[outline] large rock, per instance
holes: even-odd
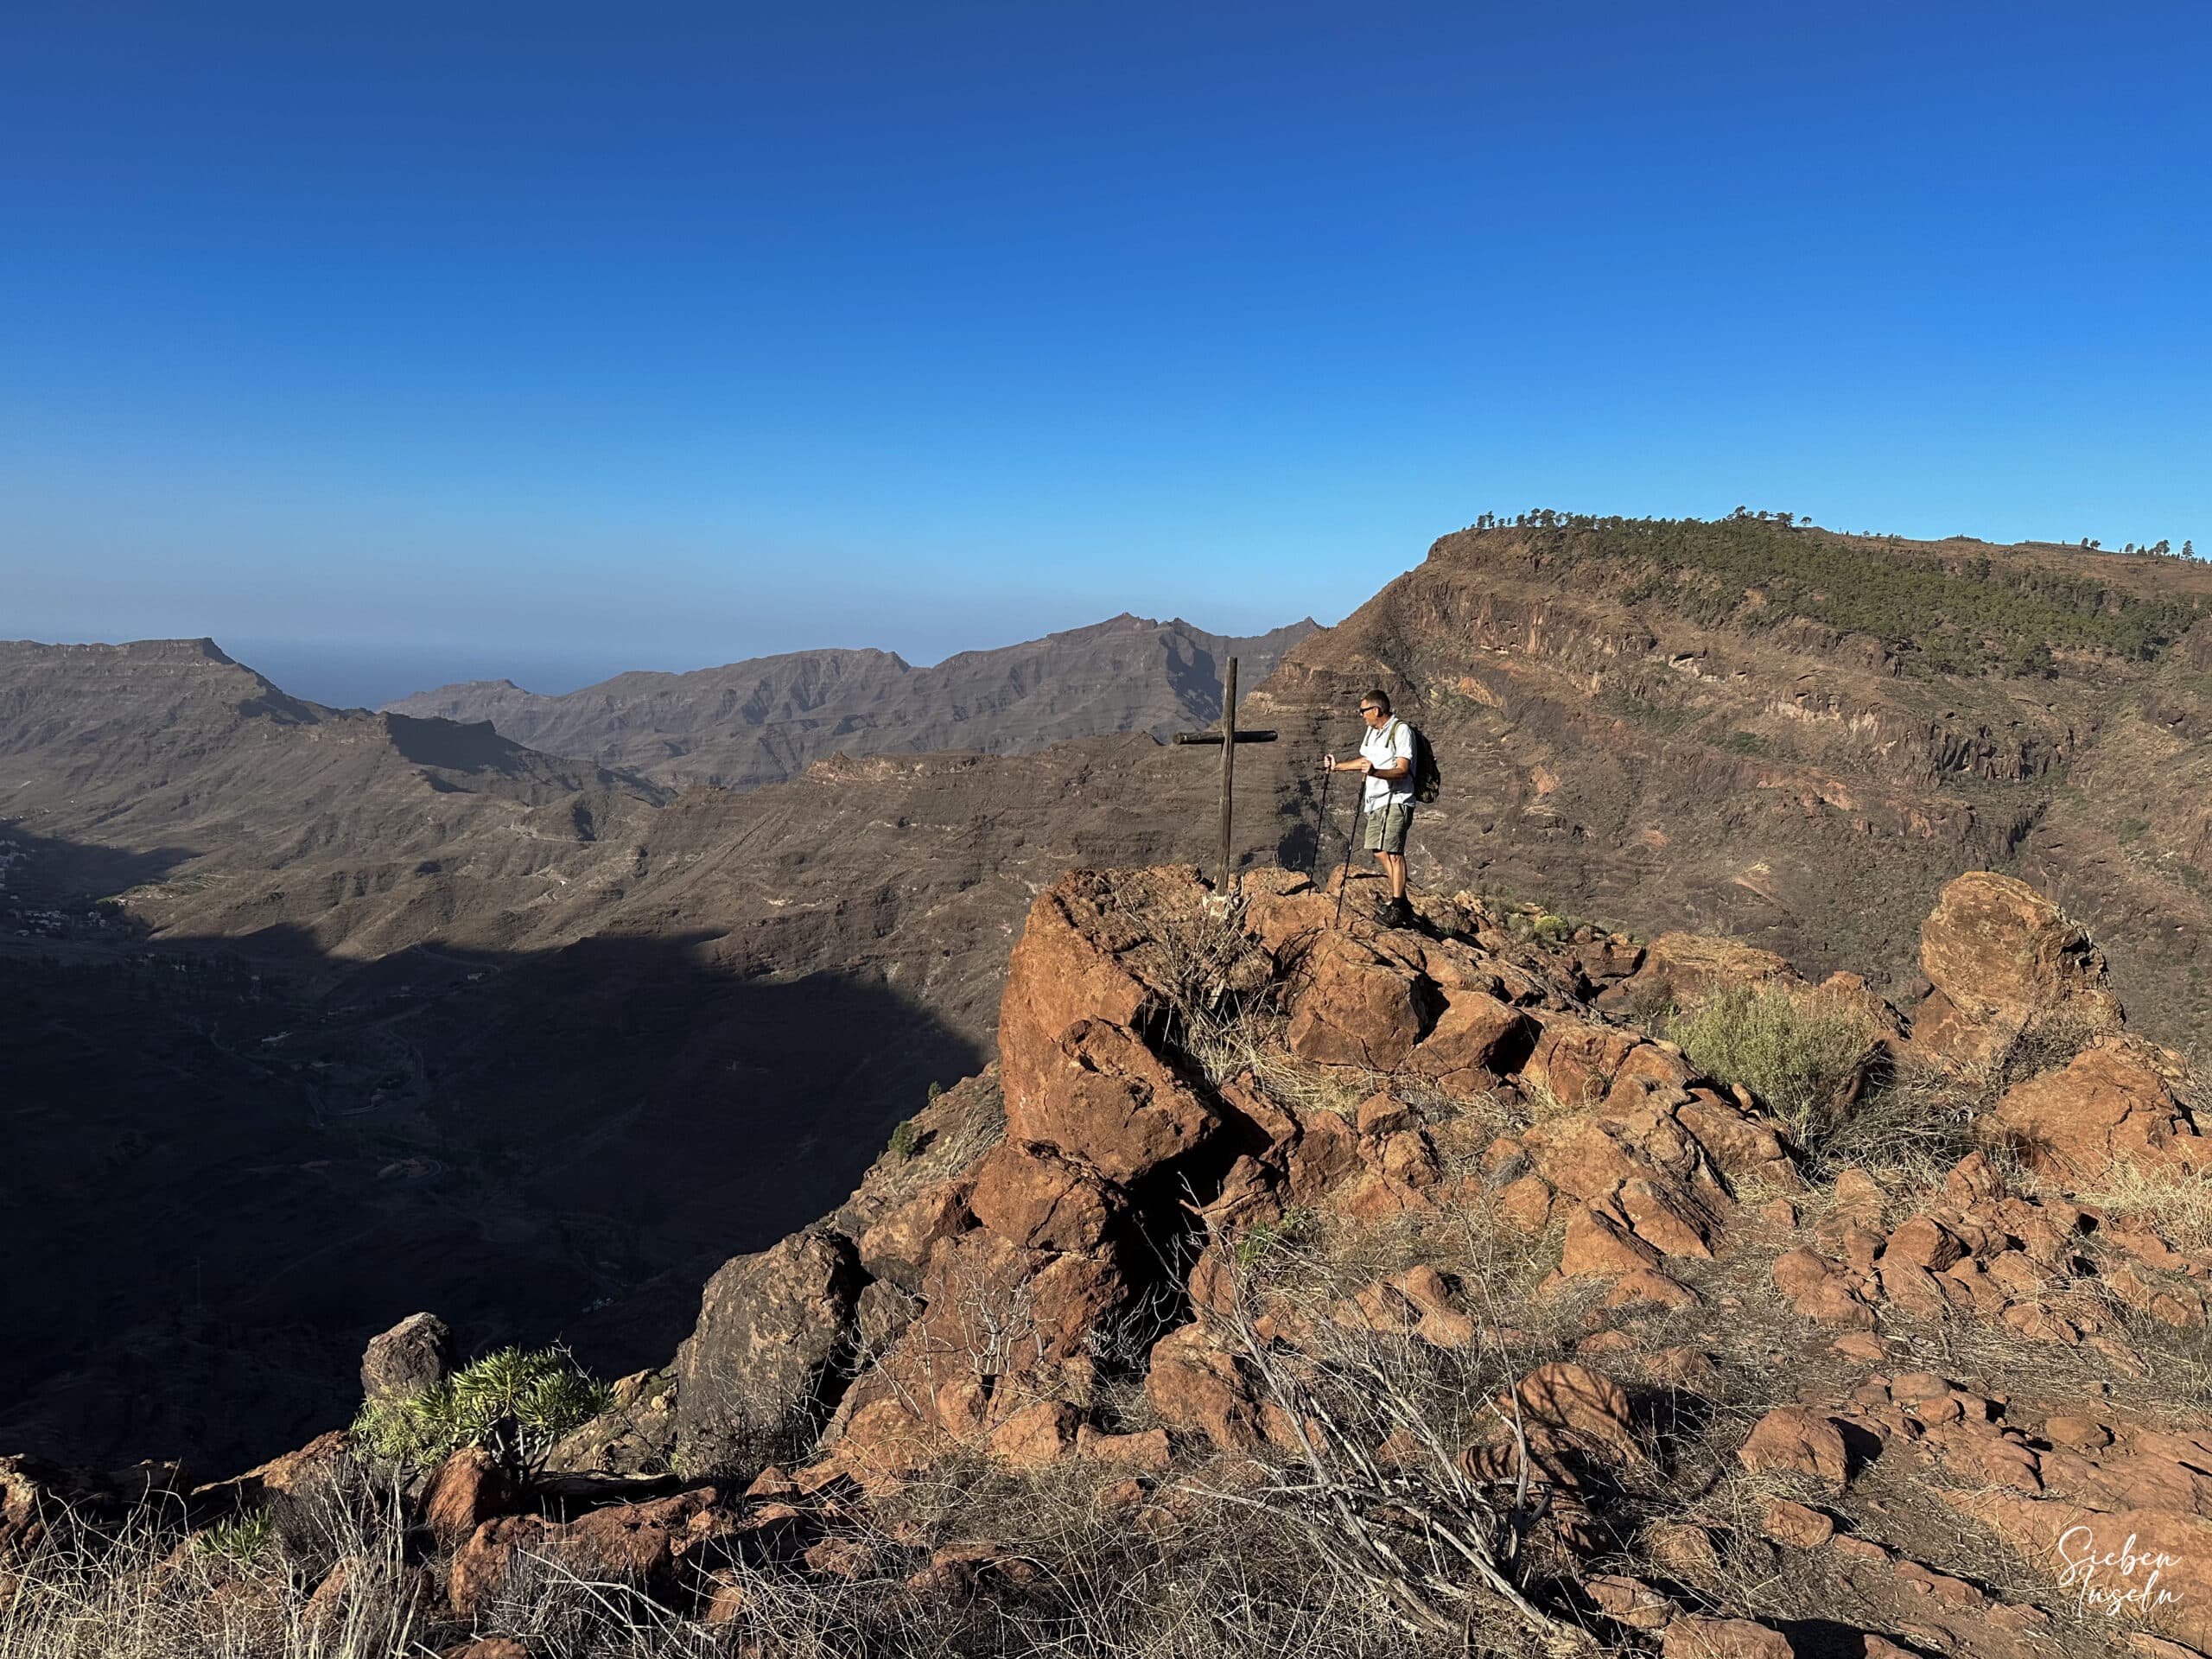
[[[1219,1126],[1217,1118],[1176,1072],[1134,1033],[1107,1022],[1085,1019],[1065,1029],[1053,1051],[1054,1063],[1039,1068],[1028,1093],[1007,1096],[1008,1136],[1089,1164],[1109,1179],[1126,1185],[1202,1144]]]
[[[2178,1171],[2202,1169],[2207,1162],[2208,1147],[2144,1046],[2127,1039],[2108,1038],[2083,1051],[2061,1069],[2029,1080],[2009,1090],[1983,1122],[2016,1147],[2030,1163],[2055,1173],[2094,1179],[2118,1161],[2167,1163]]]
[[[2105,985],[2105,962],[2085,932],[2046,897],[2020,880],[1986,872],[1971,872],[1948,882],[1922,929],[1921,966],[1934,989],[1916,1014],[1913,1044],[1920,1052],[1951,1063],[1978,1065],[1997,1058],[2020,1033],[2060,1012],[2092,1027],[2118,1024],[2119,1006]]]
[[[679,1585],[679,1564],[687,1550],[716,1527],[716,1491],[706,1487],[657,1501],[596,1510],[565,1524],[530,1514],[487,1521],[454,1552],[448,1572],[448,1593],[454,1615],[470,1623],[491,1609],[515,1572],[550,1568],[590,1583],[624,1585],[665,1600]]]
[[[1847,1445],[1835,1421],[1818,1412],[1804,1407],[1787,1406],[1772,1408],[1762,1417],[1738,1453],[1738,1460],[1751,1473],[1790,1473],[1809,1477],[1833,1491],[1842,1491],[1850,1472]]]
[[[430,1313],[416,1313],[369,1341],[360,1365],[360,1379],[365,1399],[385,1394],[417,1395],[444,1381],[455,1362],[454,1336],[445,1321]]]
[[[1009,1141],[991,1151],[980,1165],[969,1203],[977,1220],[993,1233],[1021,1248],[1061,1251],[1086,1251],[1099,1248],[1121,1204],[1120,1195],[1080,1166],[1044,1150]]]
[[[1145,1382],[1146,1397],[1163,1422],[1174,1430],[1202,1436],[1225,1451],[1249,1452],[1264,1440],[1260,1402],[1236,1357],[1220,1347],[1201,1325],[1192,1323],[1162,1337],[1151,1351]]]
[[[730,1260],[708,1282],[695,1332],[680,1346],[677,1360],[677,1444],[683,1466],[696,1470],[715,1466],[730,1458],[757,1454],[778,1440],[810,1428],[825,1406],[836,1372],[851,1344],[861,1276],[853,1245],[840,1235],[817,1230],[793,1235],[766,1251]]]
[[[1010,1139],[1052,1147],[1124,1182],[1198,1144],[1214,1126],[1207,1109],[1135,1033],[1147,1017],[1166,1011],[1170,999],[1150,978],[1163,955],[1159,936],[1201,916],[1205,891],[1192,869],[1141,872],[1072,872],[1035,901],[1022,938],[1010,954],[999,1020],[1000,1071]]]
[[[1286,1039],[1297,1057],[1313,1063],[1392,1071],[1404,1065],[1438,1020],[1445,1001],[1433,981],[1346,933],[1336,932],[1323,937],[1305,957]]]

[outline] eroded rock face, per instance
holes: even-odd
[[[721,1524],[715,1489],[707,1487],[653,1502],[601,1509],[563,1524],[534,1515],[509,1516],[484,1522],[454,1554],[448,1574],[448,1594],[454,1614],[467,1623],[491,1609],[520,1561],[529,1558],[551,1563],[588,1582],[621,1584],[666,1600],[674,1594],[681,1559]]]
[[[2045,896],[2017,878],[1974,871],[1948,882],[1922,930],[1921,967],[1934,988],[1916,1015],[1914,1046],[1925,1054],[1955,1064],[1975,1065],[1993,1060],[2024,1029],[2060,1012],[2090,1027],[2117,1025],[2119,1007],[2105,984],[2105,962],[2085,932]]]
[[[695,1467],[709,1468],[739,1450],[753,1448],[811,1419],[823,1408],[838,1361],[850,1345],[861,1278],[854,1246],[841,1236],[817,1229],[792,1236],[767,1250],[727,1262],[706,1286],[698,1323],[677,1355],[677,1431],[678,1452]]]
[[[442,1381],[451,1372],[455,1358],[454,1338],[446,1322],[431,1313],[417,1313],[371,1339],[364,1353],[361,1366],[361,1382],[365,1399],[385,1394],[414,1395],[423,1393]]]
[[[1296,995],[1287,1040],[1293,1054],[1317,1064],[1357,1066],[1388,1073],[1403,1065],[1435,1023],[1444,1001],[1433,982],[1344,932],[1326,934],[1305,959],[1306,982]]]
[[[2122,1160],[2164,1162],[2183,1170],[2202,1170],[2212,1161],[2189,1113],[2170,1087],[2147,1045],[2113,1037],[2084,1050],[2065,1066],[2017,1085],[2005,1095],[1984,1122],[2037,1166],[2080,1179],[2095,1179]]]

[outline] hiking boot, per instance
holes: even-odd
[[[1381,925],[1392,928],[1404,928],[1413,926],[1416,919],[1414,911],[1408,901],[1401,897],[1385,901],[1377,911],[1377,921]]]

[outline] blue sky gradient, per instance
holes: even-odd
[[[549,690],[624,666],[683,667],[814,645],[881,645],[920,661],[1134,610],[1235,631],[1343,614],[1476,513],[1531,507],[1717,517],[1739,503],[1905,534],[2212,543],[2212,10],[2199,5],[130,5],[16,8],[0,37],[0,635],[73,639],[199,634],[312,665],[388,661],[399,682],[502,671]]]

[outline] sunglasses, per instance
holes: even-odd
[[[1382,711],[1372,705],[1362,704],[1359,710],[1363,715],[1379,714]]]

